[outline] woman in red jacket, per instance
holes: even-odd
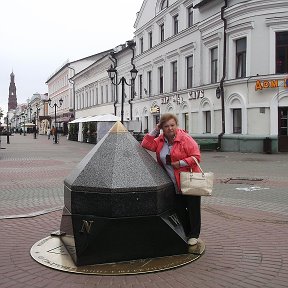
[[[201,227],[201,196],[187,196],[181,195],[180,180],[180,171],[190,171],[191,167],[194,172],[200,172],[197,165],[191,156],[194,156],[200,163],[200,151],[198,145],[192,137],[183,130],[178,128],[178,119],[174,114],[166,113],[161,116],[159,123],[153,131],[148,134],[146,134],[141,144],[145,148],[156,153],[157,161],[167,172],[174,184],[176,192],[176,210],[188,239],[188,244],[193,245],[197,244]],[[160,129],[164,132],[160,135]]]

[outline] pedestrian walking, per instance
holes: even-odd
[[[48,140],[50,140],[51,132],[51,130],[48,126],[47,133],[46,131],[48,138]]]
[[[54,144],[57,143],[57,129],[53,126],[52,125],[51,133],[53,137],[53,142]]]

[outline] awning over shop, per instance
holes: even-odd
[[[105,115],[100,115],[84,117],[76,119],[68,123],[70,124],[84,122],[113,122],[120,121],[120,117],[110,114],[103,114]]]

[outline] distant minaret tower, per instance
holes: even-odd
[[[13,72],[10,75],[10,81],[9,90],[8,107],[8,111],[14,109],[16,109],[17,105],[16,87],[14,79],[15,77],[15,76]]]

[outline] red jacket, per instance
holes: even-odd
[[[180,192],[180,171],[190,171],[191,167],[194,172],[200,172],[200,170],[195,162],[191,156],[194,156],[200,163],[200,151],[198,145],[194,139],[188,134],[183,130],[177,128],[176,135],[172,148],[170,152],[171,156],[171,162],[175,162],[180,160],[184,160],[189,166],[181,167],[178,169],[174,168],[174,173],[176,181],[179,190]],[[146,134],[142,141],[141,146],[151,151],[156,152],[157,162],[163,167],[162,161],[160,159],[160,151],[162,150],[164,143],[164,134],[160,134],[159,137],[155,137],[148,134]]]

